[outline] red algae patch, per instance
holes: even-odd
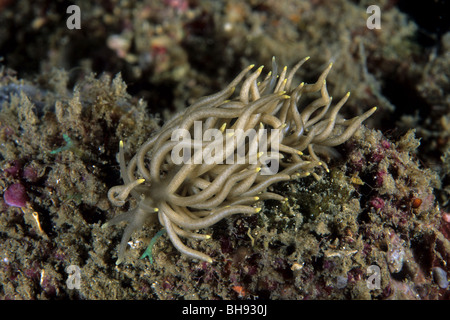
[[[3,196],[4,198],[5,203],[9,205],[10,206],[19,207],[25,207],[28,200],[28,197],[24,186],[20,183],[15,183],[8,187]]]

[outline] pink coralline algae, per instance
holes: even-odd
[[[15,183],[8,187],[3,196],[4,198],[5,203],[10,206],[19,207],[25,207],[28,200],[28,198],[25,187],[20,183]]]
[[[9,167],[3,169],[6,174],[11,177],[17,177],[21,169],[21,165],[19,161],[15,160],[11,162]]]
[[[383,199],[379,197],[375,197],[369,202],[371,206],[375,208],[376,209],[382,209],[385,205],[385,203]]]
[[[28,166],[23,169],[23,175],[22,173],[23,178],[30,182],[34,182],[38,181],[39,178],[36,169],[31,166]]]

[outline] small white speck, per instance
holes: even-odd
[[[231,23],[230,22],[226,22],[223,26],[223,28],[225,32],[229,32],[231,31],[233,27]]]

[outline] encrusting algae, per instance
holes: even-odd
[[[226,217],[236,214],[256,214],[262,209],[253,206],[261,200],[271,200],[285,201],[285,197],[267,190],[272,184],[312,175],[318,178],[316,171],[329,170],[318,155],[348,140],[365,120],[375,112],[375,107],[361,115],[348,120],[342,119],[337,114],[349,97],[349,93],[334,105],[327,91],[326,78],[333,64],[325,69],[314,84],[292,85],[295,73],[310,57],[306,57],[288,71],[286,67],[278,74],[276,61],[272,59],[272,70],[263,81],[258,82],[262,67],[248,75],[253,65],[246,68],[222,91],[200,99],[185,110],[172,118],[155,134],[142,145],[131,160],[126,161],[123,142],[120,143],[119,154],[120,171],[124,184],[110,188],[108,195],[109,200],[116,206],[123,206],[130,195],[136,199],[138,205],[129,211],[119,215],[102,226],[106,227],[124,221],[128,222],[122,238],[116,264],[123,262],[127,243],[133,232],[140,228],[149,216],[156,214],[174,246],[186,256],[211,263],[213,259],[206,254],[187,247],[179,237],[206,240],[211,236],[195,232],[213,225]],[[238,95],[232,95],[238,85],[242,85]]]
[[[450,33],[442,27],[443,1],[433,3],[426,12],[437,19],[420,20],[412,2],[394,5],[388,0],[379,1],[382,29],[367,29],[367,19],[373,17],[365,1],[213,1],[130,1],[81,3],[81,30],[68,29],[66,7],[59,2],[5,1],[0,14],[4,27],[0,37],[3,50],[0,69],[0,230],[2,241],[0,248],[0,299],[184,299],[281,299],[285,300],[342,299],[449,299],[448,280],[450,261],[450,118],[448,114]],[[265,190],[286,198],[241,204],[262,209],[258,214],[234,214],[206,228],[188,231],[212,235],[212,239],[201,241],[179,236],[184,245],[212,257],[214,263],[188,258],[171,245],[165,227],[155,221],[162,210],[150,215],[144,226],[129,238],[122,265],[116,266],[117,250],[126,223],[102,229],[106,221],[137,206],[142,199],[129,196],[122,207],[114,207],[107,197],[109,188],[122,184],[117,156],[121,139],[126,166],[140,147],[169,119],[203,96],[222,90],[251,61],[257,65],[247,76],[263,64],[270,69],[272,55],[290,67],[307,54],[315,57],[296,72],[297,82],[314,83],[333,60],[333,71],[326,76],[327,89],[338,101],[351,89],[352,96],[338,114],[349,119],[376,105],[379,109],[344,143],[330,150],[315,144],[313,150],[324,164],[308,171],[309,177],[274,183]],[[80,288],[68,288],[69,267],[78,266],[81,277]],[[146,178],[135,168],[133,180],[146,179],[131,192],[154,186],[155,182]],[[299,111],[321,95],[320,91],[301,95]],[[260,180],[271,176],[262,174],[268,164],[255,162]],[[154,159],[151,149],[143,159],[148,168]],[[304,161],[312,161],[306,147],[298,157]],[[284,162],[292,162],[293,154],[280,150]],[[238,100],[243,78],[229,99]],[[164,160],[161,175],[170,170],[169,155]],[[204,184],[217,180],[218,176],[201,176]],[[225,136],[236,120],[232,119],[223,129]],[[186,206],[195,219],[199,209]],[[223,128],[211,124],[212,134]],[[334,135],[339,135],[343,127],[336,125]],[[262,123],[269,132],[275,127]],[[180,144],[179,153],[189,151]]]

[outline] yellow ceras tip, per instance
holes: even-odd
[[[159,208],[154,208],[154,212],[159,212]]]
[[[224,123],[220,128],[220,131],[223,133],[225,131],[227,124],[228,123]]]
[[[257,173],[261,171],[261,167],[258,167],[255,169],[256,173]]]
[[[250,64],[248,68],[251,69],[255,66],[255,64],[251,64],[251,66]]]
[[[262,65],[256,70],[259,72],[261,72],[264,67],[264,65]]]
[[[212,236],[210,235],[205,235],[205,238],[208,239],[212,238]]]
[[[260,198],[257,196],[256,195],[253,199],[255,200],[253,201],[258,201]]]
[[[141,184],[145,182],[145,181],[146,180],[142,178],[135,181],[139,184]]]
[[[120,148],[123,148],[124,144],[122,140],[120,140],[119,145]]]
[[[259,207],[260,208],[255,208],[255,213],[258,213],[263,209]]]
[[[297,154],[301,156],[302,154],[303,156],[303,152],[301,151],[297,151]]]

